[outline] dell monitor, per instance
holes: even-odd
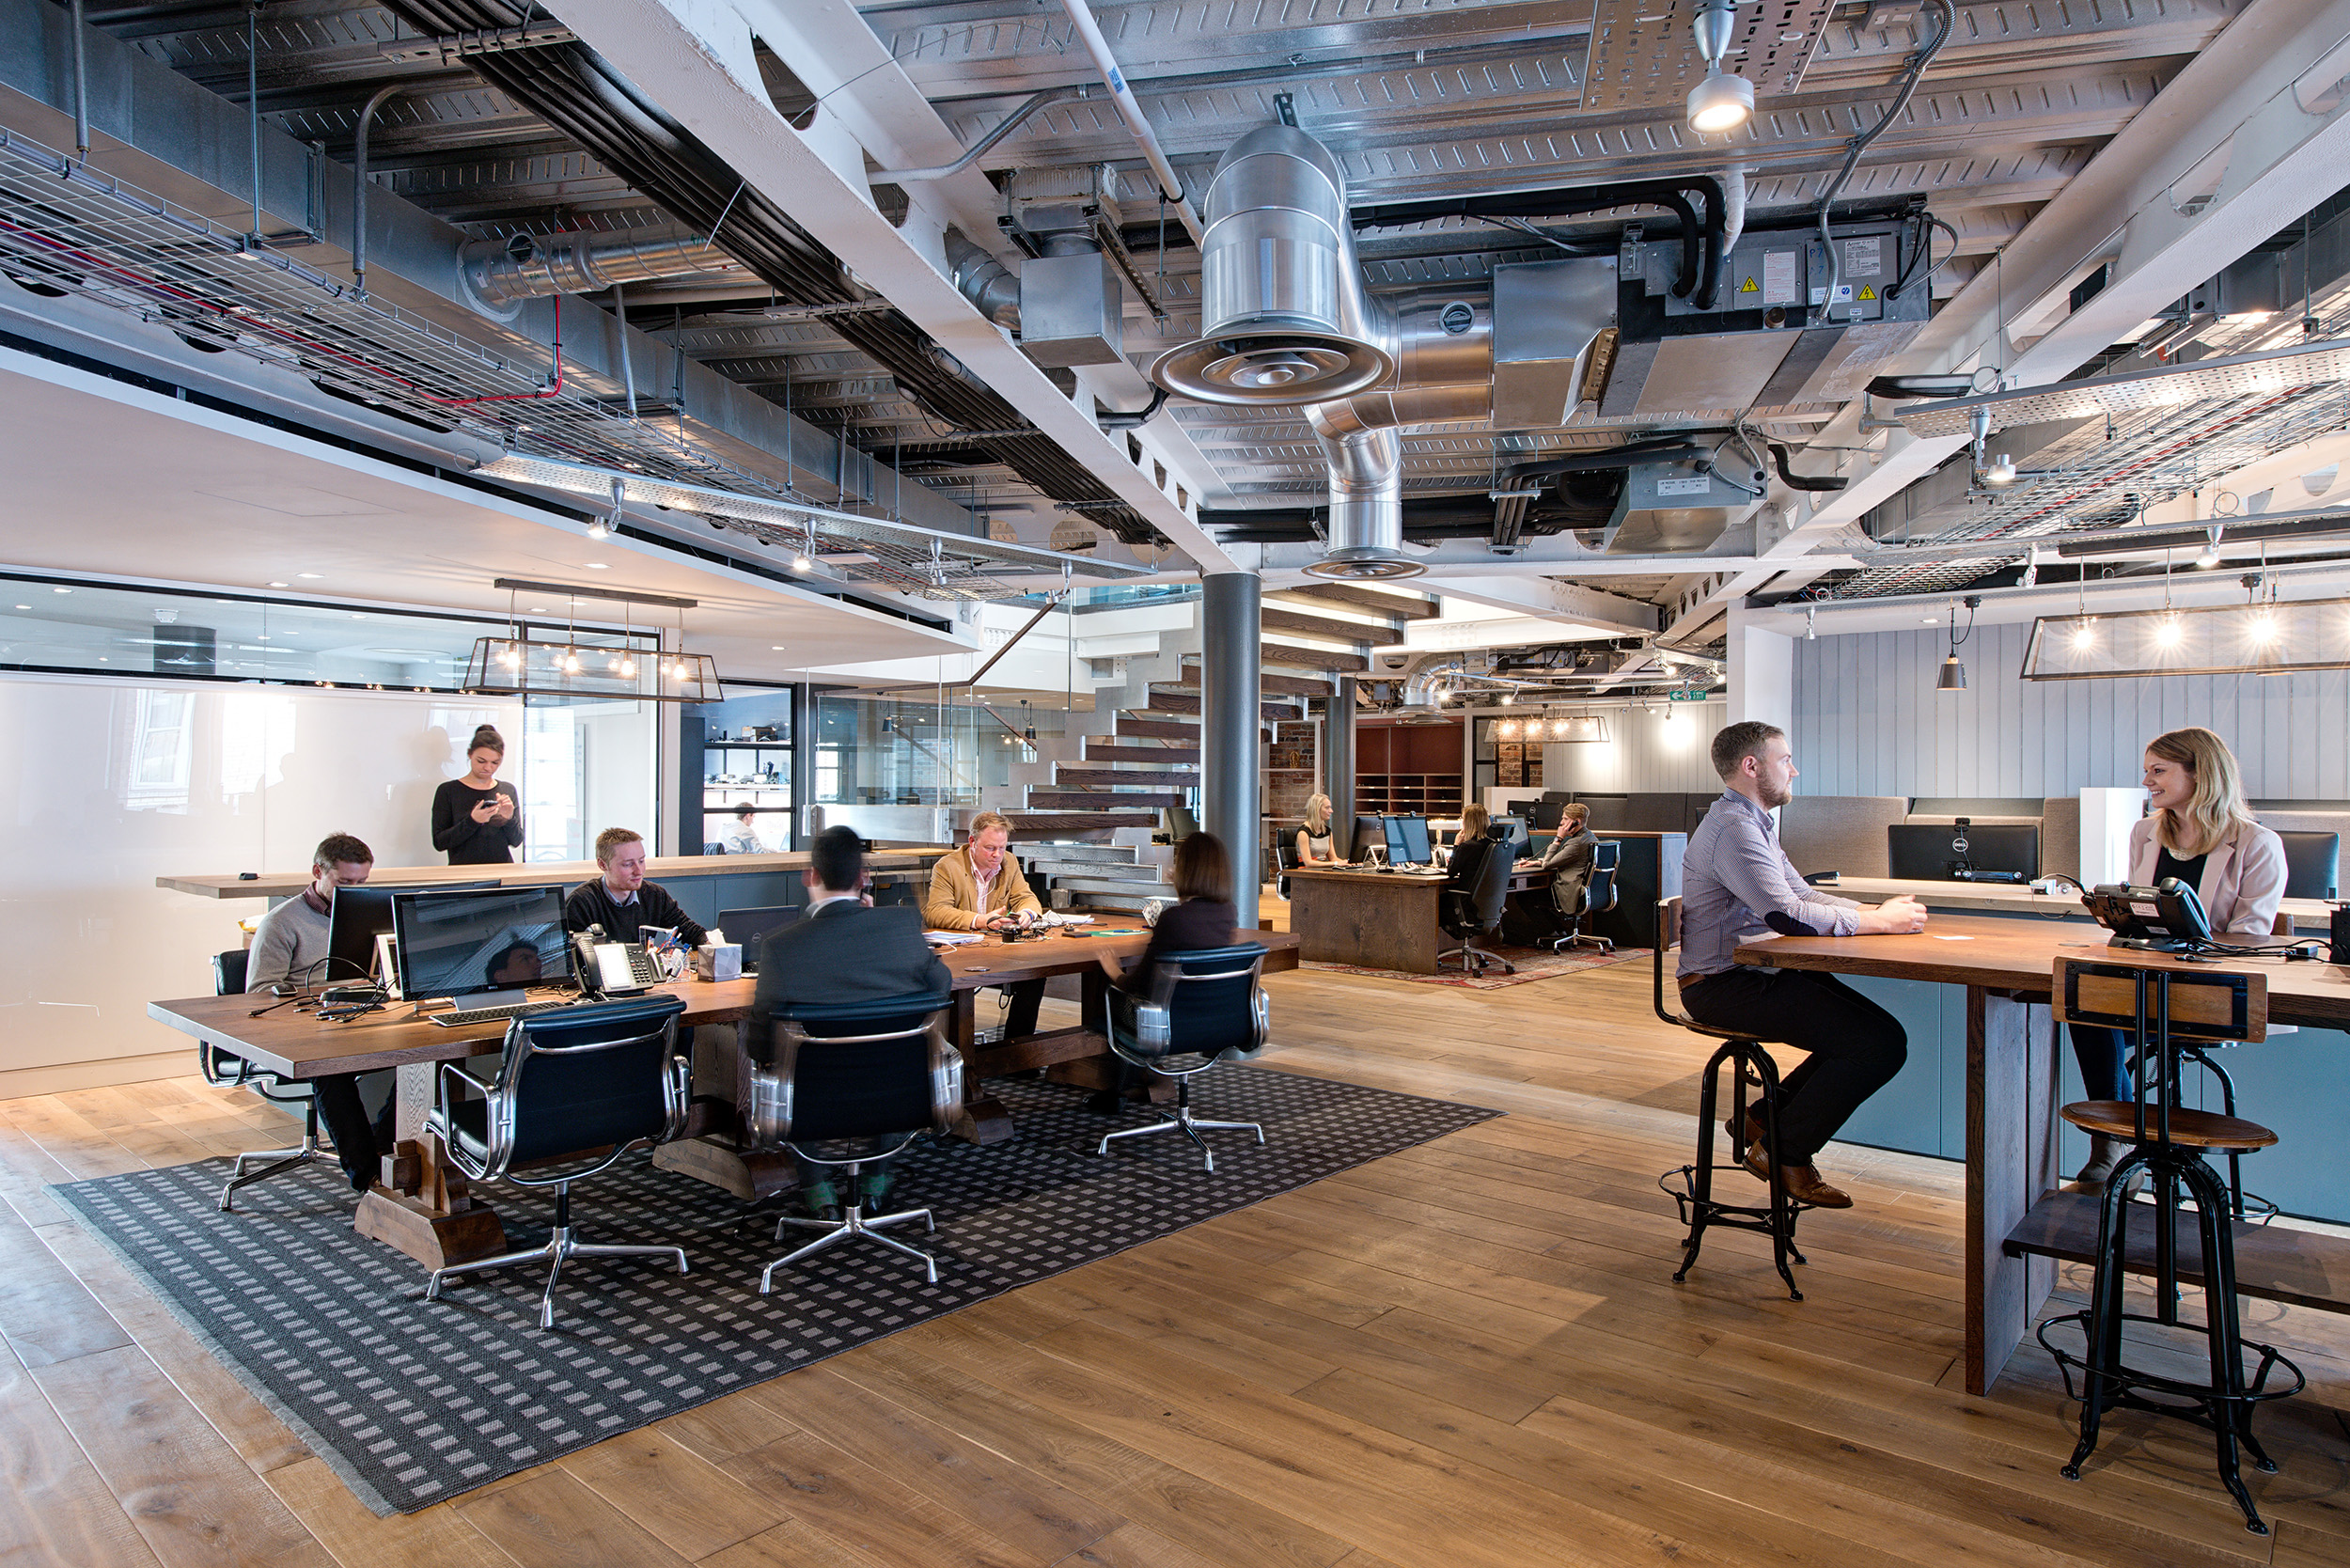
[[[412,1001],[442,997],[478,997],[481,1006],[520,1005],[529,986],[570,982],[572,952],[561,919],[565,890],[556,885],[402,893],[393,900],[399,974],[403,998]]]
[[[746,975],[757,974],[761,949],[767,937],[801,917],[803,911],[799,906],[766,906],[721,911],[717,925],[730,944],[739,944],[742,949],[742,972]]]
[[[2029,825],[1895,823],[1888,825],[1888,875],[1898,881],[1981,881],[2027,883],[2039,876],[2039,828]]]
[[[467,891],[498,886],[494,881],[425,885],[359,884],[337,886],[330,909],[329,960],[323,973],[312,978],[314,987],[377,978],[388,981],[392,977],[372,977],[378,937],[394,933],[392,907],[395,896],[405,893]]]

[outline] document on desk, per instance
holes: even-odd
[[[950,948],[978,943],[983,940],[983,933],[939,931],[924,932],[925,940],[932,946]]]
[[[1958,942],[1970,941],[1975,939],[1971,934],[1927,933],[1933,939],[1950,942]]]

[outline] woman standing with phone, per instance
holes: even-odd
[[[432,812],[432,834],[434,849],[446,852],[450,865],[509,864],[514,860],[512,850],[524,842],[517,791],[495,777],[506,751],[503,738],[494,728],[484,723],[476,729],[468,747],[469,774],[445,782],[434,793]]]

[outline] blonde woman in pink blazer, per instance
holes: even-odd
[[[2149,794],[2149,814],[2133,827],[2130,842],[2130,882],[2144,886],[2174,876],[2196,889],[2216,937],[2269,938],[2285,888],[2288,869],[2279,835],[2254,822],[2246,805],[2237,762],[2221,738],[2207,728],[2192,727],[2162,734],[2150,744],[2144,755],[2144,783]],[[2121,1030],[2068,1026],[2088,1099],[2121,1102],[2129,1095],[2125,1036]],[[2113,1138],[2092,1136],[2090,1159],[2066,1190],[2101,1193],[2123,1151]]]

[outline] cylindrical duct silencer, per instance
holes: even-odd
[[[1348,395],[1377,384],[1393,372],[1394,359],[1364,293],[1354,247],[1342,173],[1325,147],[1296,128],[1274,123],[1255,130],[1227,149],[1208,187],[1202,259],[1202,338],[1164,354],[1152,368],[1152,379],[1176,395],[1223,404],[1303,404]]]
[[[464,246],[460,255],[461,276],[476,299],[487,306],[533,297],[595,292],[612,286],[741,270],[740,264],[703,238],[640,242],[570,234],[546,237],[520,236]]]

